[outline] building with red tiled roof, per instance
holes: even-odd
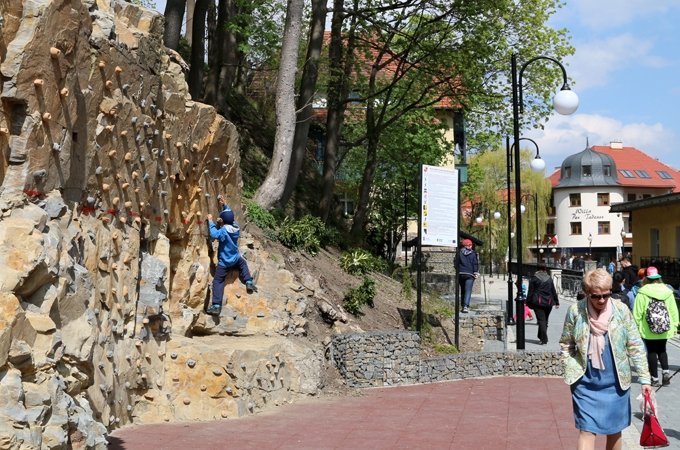
[[[634,201],[680,191],[680,172],[634,147],[624,147],[621,142],[611,142],[609,146],[589,146],[581,152],[568,156],[561,165],[549,178],[553,191],[553,215],[550,219],[547,232],[558,236],[558,250],[565,258],[574,255],[592,259],[605,264],[612,258],[632,249],[632,238],[630,216],[627,212],[609,212],[612,204]]]

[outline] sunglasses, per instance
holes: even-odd
[[[589,298],[596,300],[605,299],[607,299],[611,297],[611,291],[610,293],[600,294],[588,294]]]

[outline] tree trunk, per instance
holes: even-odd
[[[359,191],[359,197],[352,224],[350,235],[355,242],[359,242],[363,240],[364,234],[364,229],[369,209],[371,189],[377,165],[377,160],[378,142],[374,134],[369,134],[367,146],[367,153],[366,162]]]
[[[165,19],[164,40],[164,45],[169,48],[174,50],[178,50],[181,31],[184,16],[184,12],[186,4],[186,0],[167,0],[166,6],[164,14]]]
[[[195,5],[199,0],[186,0],[186,10],[187,14],[186,27],[186,32],[185,36],[188,42],[191,43],[193,42],[193,23],[195,15]]]
[[[210,0],[188,0],[194,4],[192,22],[192,35],[191,48],[190,69],[188,79],[189,92],[193,99],[200,99],[202,94],[202,89],[204,73],[205,45],[206,17]]]
[[[207,20],[209,41],[208,46],[208,71],[204,93],[204,101],[208,104],[216,106],[219,68],[221,64],[222,47],[225,33],[224,26],[220,25],[224,17],[227,0],[220,0],[217,9],[212,1],[208,11],[208,16]]]
[[[266,209],[270,209],[279,202],[282,196],[290,163],[296,118],[295,109],[295,81],[302,17],[304,6],[304,0],[289,0],[288,4],[281,51],[281,61],[279,70],[276,100],[276,109],[277,125],[273,155],[267,176],[255,195],[255,201]]]
[[[345,16],[344,4],[343,0],[334,0],[329,51],[329,69],[330,77],[328,87],[327,100],[326,144],[324,156],[322,196],[320,202],[320,218],[327,223],[333,202],[340,136],[344,121],[345,101],[348,90],[348,78],[351,73],[352,59],[352,53],[354,49],[354,32],[355,22],[353,22],[347,35],[347,49],[344,48],[344,37],[342,28]],[[343,52],[345,52],[344,67],[343,63]]]
[[[298,113],[293,144],[290,167],[280,206],[284,207],[290,199],[296,186],[298,178],[304,159],[307,147],[308,137],[313,111],[312,102],[316,86],[318,74],[318,65],[323,45],[323,40],[327,11],[326,0],[312,0],[312,13],[310,35],[305,64],[300,84],[300,91],[297,104]]]
[[[227,22],[231,20],[238,14],[236,0],[225,1],[224,20],[219,19],[219,26],[224,29],[220,46],[221,54],[220,59],[221,63],[219,69],[217,81],[217,88],[216,107],[224,116],[229,117],[229,107],[227,99],[232,88],[238,63],[238,44],[236,34],[227,28]]]

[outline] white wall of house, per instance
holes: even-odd
[[[624,218],[620,214],[608,212],[611,204],[625,202],[625,189],[615,187],[573,187],[554,190],[554,199],[556,210],[555,229],[559,242],[559,247],[566,248],[588,248],[590,244],[588,237],[592,235],[592,248],[620,246],[622,242],[621,231],[624,226]],[[580,207],[574,199],[580,198]]]

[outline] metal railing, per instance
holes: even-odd
[[[664,282],[670,284],[677,289],[680,284],[680,258],[676,258],[667,256],[645,256],[640,258],[640,267],[646,267],[653,266],[657,268],[662,276]]]

